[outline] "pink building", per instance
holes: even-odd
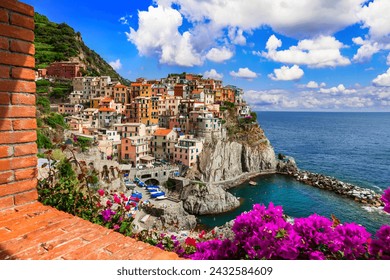
[[[148,143],[144,137],[134,136],[135,137],[121,138],[121,150],[120,157],[121,155],[121,160],[130,164],[134,167],[138,167],[141,163],[148,162],[152,157],[148,156],[149,151],[149,147]]]
[[[191,136],[190,135],[186,135],[185,137],[179,139],[177,144],[175,145],[174,154],[174,158],[175,162],[180,162],[185,165],[189,167],[191,167],[195,165],[197,161],[197,159],[203,148],[203,143],[200,139],[195,139]]]

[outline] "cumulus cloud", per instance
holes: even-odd
[[[358,62],[365,62],[369,60],[370,60],[373,55],[381,50],[381,48],[378,42],[373,42],[365,40],[364,41],[361,37],[357,37],[352,39],[354,43],[361,46],[356,53],[353,58],[353,61]]]
[[[249,69],[250,68],[239,68],[238,72],[232,71],[231,70],[230,74],[232,77],[248,79],[250,80],[256,78],[257,78],[257,74]]]
[[[246,39],[244,35],[243,34],[243,30],[239,28],[230,27],[228,30],[228,36],[232,43],[238,45],[246,45]]]
[[[165,0],[156,2],[169,6],[173,2],[177,4],[181,13],[191,22],[211,21],[218,25],[226,27],[235,27],[244,30],[251,30],[266,25],[271,26],[274,31],[295,38],[314,37],[322,34],[328,35],[340,30],[358,21],[356,17],[356,12],[361,9],[360,4],[365,0],[291,0],[287,1],[283,0],[254,0],[250,1],[234,0],[225,1],[215,0],[204,1],[192,0],[174,0],[170,1]]]
[[[344,45],[333,37],[329,36],[321,36],[312,40],[306,39],[298,42],[298,46],[292,46],[286,50],[277,51],[282,45],[282,41],[274,35],[271,35],[266,44],[266,48],[268,51],[262,53],[263,56],[271,60],[283,63],[302,65],[307,65],[313,68],[332,67],[349,65],[351,60],[341,55],[340,50]]]
[[[387,59],[386,63],[389,67],[390,65],[390,52],[387,57]]]
[[[318,91],[321,93],[334,95],[343,94],[347,94],[345,95],[356,93],[356,90],[354,89],[347,89],[343,84],[339,84],[337,87],[327,88],[322,88]]]
[[[324,83],[318,84],[318,83],[314,81],[310,81],[303,87],[310,89],[316,89],[321,87],[325,87],[327,85]]]
[[[227,48],[225,47],[221,48],[213,48],[206,54],[206,58],[214,62],[220,63],[230,59],[233,55],[233,52]]]
[[[218,80],[222,80],[223,76],[224,75],[219,73],[214,69],[212,69],[209,71],[204,72],[203,76],[204,78],[208,78]]]
[[[317,94],[317,90],[307,90],[307,89],[299,91],[295,90],[269,90],[259,91],[251,90],[244,93],[244,98],[254,110],[314,110],[324,111],[331,110],[351,111],[367,109],[371,110],[375,108],[382,108],[388,111],[388,107],[390,104],[390,90],[387,88],[367,87],[363,87],[350,94],[346,95],[335,96],[331,94]]]
[[[287,66],[283,66],[279,69],[274,69],[274,73],[268,75],[269,78],[276,81],[287,81],[298,80],[303,77],[304,73],[304,72],[299,66],[295,65],[294,64],[291,68]]]
[[[390,87],[390,68],[389,68],[386,73],[379,75],[373,80],[373,83],[375,86]]]
[[[372,39],[382,39],[389,36],[390,32],[390,16],[389,18],[390,10],[390,2],[387,0],[376,0],[369,3],[360,10],[357,15],[363,22],[365,27],[369,28],[369,32]]]
[[[122,65],[120,59],[117,59],[117,60],[109,62],[109,64],[113,69],[117,71],[121,69],[122,67]]]
[[[191,34],[187,31],[182,34],[177,30],[182,24],[182,16],[177,10],[160,6],[156,7],[150,6],[148,11],[140,11],[138,15],[139,17],[139,27],[137,31],[130,27],[130,32],[126,34],[129,41],[136,45],[140,55],[158,55],[160,63],[170,64],[171,65],[189,66],[201,65],[203,62],[200,56],[193,48],[191,44]]]

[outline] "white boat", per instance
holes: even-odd
[[[156,200],[163,200],[168,198],[164,195],[156,197]]]
[[[254,181],[249,181],[249,184],[253,186],[256,186],[258,184]]]

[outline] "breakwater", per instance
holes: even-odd
[[[321,189],[327,190],[342,196],[352,199],[357,202],[368,205],[376,207],[384,206],[383,202],[381,199],[381,195],[370,189],[360,187],[347,183],[343,182],[332,177],[310,172],[305,170],[299,170],[296,165],[295,160],[288,156],[287,160],[279,161],[278,166],[278,173],[287,175],[291,176],[296,180],[305,184]]]

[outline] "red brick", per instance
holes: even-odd
[[[3,209],[8,208],[14,206],[14,198],[11,196],[7,196],[9,197],[1,198],[0,199],[0,209]]]
[[[38,198],[38,194],[36,189],[34,189],[31,191],[20,194],[15,195],[15,205],[19,205],[34,201],[36,201]]]
[[[8,105],[10,102],[10,97],[8,93],[4,92],[0,92],[0,105]]]
[[[15,66],[21,66],[30,68],[34,68],[35,66],[35,60],[33,56],[15,53],[4,52],[0,52],[0,63],[3,64]]]
[[[21,79],[33,81],[35,80],[35,71],[31,69],[21,68],[13,68],[12,71],[12,78],[19,79]]]
[[[11,170],[11,163],[10,159],[0,159],[0,171],[7,171]]]
[[[34,30],[35,25],[34,23],[34,19],[31,17],[13,13],[11,15],[11,19],[10,23],[13,25],[14,25],[26,28],[32,30]]]
[[[0,146],[0,158],[2,158],[12,156],[12,147],[10,146]]]
[[[33,43],[17,40],[13,40],[11,41],[10,50],[14,52],[18,52],[26,54],[34,55],[35,53],[35,47]]]
[[[12,171],[8,171],[6,172],[1,172],[0,175],[0,184],[3,184],[8,183],[14,180],[14,175],[13,177],[14,173]],[[1,205],[0,208],[1,210]]]
[[[37,165],[37,157],[34,155],[35,156],[31,156],[22,158],[14,158],[10,159],[11,163],[10,163],[12,171],[13,170],[25,168],[32,167],[36,167]]]
[[[35,93],[36,89],[36,85],[35,82],[22,81],[12,80],[5,80],[0,83],[0,91],[7,92],[16,92],[31,93]]]
[[[7,79],[10,77],[10,67],[8,66],[0,66],[0,78]]]
[[[37,144],[35,143],[29,143],[31,144],[27,144],[14,146],[14,155],[17,156],[22,156],[26,155],[35,154],[37,153]]]
[[[34,40],[34,32],[31,30],[29,30],[22,28],[1,23],[0,24],[0,36],[3,36],[12,38],[19,39],[31,42],[35,41]]]
[[[34,94],[23,94],[15,93],[11,95],[11,103],[14,105],[35,105],[36,103],[36,98]]]
[[[26,117],[36,117],[36,108],[32,106],[15,106],[7,107],[4,106],[0,107],[0,118],[7,118]],[[1,143],[1,138],[0,141]]]
[[[15,174],[15,180],[18,181],[26,179],[31,179],[37,177],[37,168],[28,168],[30,169],[15,170],[14,176]]]
[[[8,185],[0,186],[0,197],[3,196],[12,195],[10,194],[15,194],[32,190],[36,188],[37,184],[37,180],[35,177],[34,179],[23,181],[16,182],[7,184]]]
[[[0,37],[0,49],[7,50],[9,49],[9,40],[8,38],[4,38]]]
[[[0,22],[6,22],[6,24],[9,20],[8,11],[6,10],[0,10]]]
[[[28,132],[16,131],[18,132],[3,132],[0,138],[0,144],[11,144],[22,143],[33,142],[37,140],[37,138],[36,131],[32,131]]]
[[[12,121],[10,120],[0,120],[0,131],[7,131],[12,130]]]
[[[32,6],[16,1],[2,0],[0,3],[0,7],[6,8],[13,11],[29,16],[33,17],[34,15],[34,9]]]
[[[18,120],[14,120],[13,123],[13,129],[16,130],[30,130],[35,129],[37,128],[37,124],[36,119],[22,119]]]

